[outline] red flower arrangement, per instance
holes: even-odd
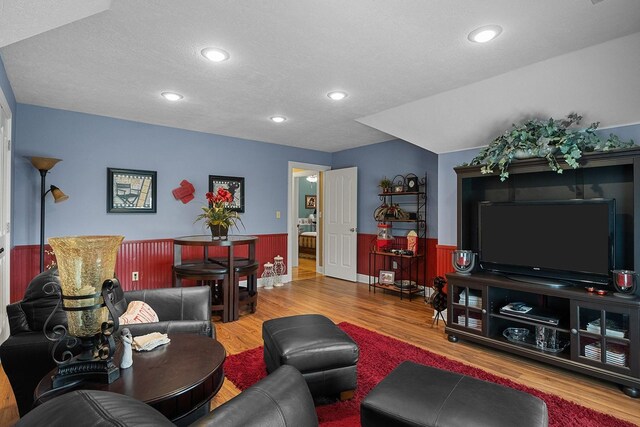
[[[219,187],[216,193],[207,192],[205,196],[209,206],[203,206],[202,209],[203,213],[197,216],[196,221],[204,220],[207,227],[211,229],[215,227],[219,227],[227,229],[234,225],[237,229],[237,222],[243,223],[238,213],[230,208],[229,206],[233,201],[233,196],[225,187]]]

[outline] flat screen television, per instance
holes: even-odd
[[[481,202],[479,206],[479,264],[481,269],[513,275],[522,275],[550,280],[533,280],[539,283],[561,285],[563,281],[592,283],[602,285],[608,285],[615,258],[615,199],[573,199],[556,201]]]

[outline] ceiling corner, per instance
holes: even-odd
[[[0,48],[67,24],[110,9],[112,1],[108,0],[0,0]]]

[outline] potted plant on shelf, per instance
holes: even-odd
[[[384,194],[385,193],[391,192],[392,185],[392,181],[385,176],[384,178],[380,180],[379,185],[379,186]]]
[[[233,195],[227,189],[220,187],[216,193],[208,192],[206,194],[208,205],[201,208],[203,212],[197,216],[195,221],[204,220],[206,227],[210,229],[213,239],[226,239],[228,234],[228,229],[233,226],[237,228],[238,222],[244,226],[238,212],[234,211],[229,207],[233,200]]]
[[[384,203],[374,211],[374,220],[382,222],[386,220],[406,220],[410,217],[408,213],[404,210],[400,208],[398,204],[389,204]]]
[[[513,124],[511,129],[506,131],[495,139],[472,160],[468,165],[482,165],[481,170],[483,174],[492,173],[496,167],[500,170],[500,180],[503,181],[509,177],[508,169],[513,160],[534,157],[540,157],[546,159],[551,170],[562,173],[558,158],[574,169],[579,167],[578,160],[584,152],[597,151],[606,151],[614,149],[630,147],[634,145],[633,141],[621,141],[617,136],[612,134],[605,141],[595,134],[599,122],[593,123],[585,129],[569,128],[580,123],[582,116],[572,113],[562,120],[555,120],[551,118],[547,120],[531,119],[520,125]]]

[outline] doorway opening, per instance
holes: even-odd
[[[331,168],[328,166],[289,162],[289,170],[288,233],[288,257],[290,269],[290,279],[296,280],[315,277],[322,272],[322,172]]]

